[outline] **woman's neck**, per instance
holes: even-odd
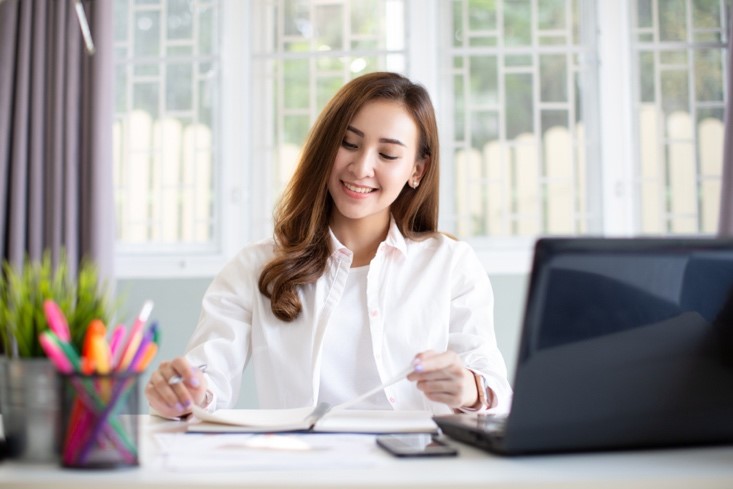
[[[331,221],[331,228],[337,239],[353,253],[352,267],[356,267],[368,265],[375,255],[380,243],[386,238],[389,228],[389,214],[385,218],[361,219],[355,220],[334,216]]]

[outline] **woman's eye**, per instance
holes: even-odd
[[[388,160],[394,160],[398,159],[398,156],[394,156],[382,153],[380,153],[380,156],[385,159]]]
[[[347,149],[356,149],[357,147],[357,145],[351,143],[346,140],[343,140],[342,142],[342,146]]]

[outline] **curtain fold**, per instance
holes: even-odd
[[[728,48],[726,57],[727,85],[726,90],[727,98],[725,112],[724,144],[722,176],[721,201],[719,224],[719,236],[733,236],[733,9],[730,9],[728,15]]]
[[[62,251],[66,253],[73,271],[83,257],[90,259],[99,267],[100,275],[111,282],[114,275],[114,219],[112,141],[114,86],[112,1],[83,1],[96,49],[92,57],[86,53],[73,1],[52,0],[5,0],[0,3],[0,250],[3,259],[17,266],[27,257],[38,259],[48,250],[57,261]]]

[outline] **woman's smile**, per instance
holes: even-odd
[[[343,187],[346,189],[348,195],[350,195],[356,198],[363,198],[374,192],[375,192],[379,189],[374,188],[347,182],[342,180]],[[356,195],[351,195],[353,194],[358,194]]]

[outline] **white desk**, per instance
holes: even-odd
[[[175,472],[164,468],[163,458],[151,434],[158,432],[180,431],[183,426],[174,422],[166,422],[144,416],[141,440],[141,466],[136,468],[88,471],[65,469],[52,465],[27,465],[6,460],[0,463],[0,488],[99,488],[103,489],[156,488],[300,488],[452,488],[481,488],[485,489],[518,488],[670,488],[699,489],[712,488],[733,489],[733,446],[592,454],[537,456],[503,459],[458,443],[460,456],[453,458],[417,459],[397,459],[375,448],[374,457],[380,457],[378,466],[366,468],[300,469],[264,470],[189,471]]]

